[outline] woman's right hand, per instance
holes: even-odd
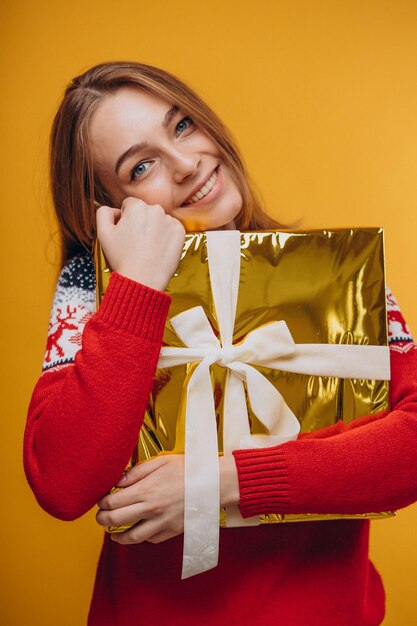
[[[149,205],[137,198],[128,197],[123,202],[120,209],[105,206],[101,206],[96,212],[97,236],[112,270],[152,288],[163,291],[176,270],[180,259],[185,237],[185,229],[179,220],[166,214],[160,205]]]

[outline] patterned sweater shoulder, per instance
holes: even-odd
[[[65,265],[59,276],[51,312],[46,349],[43,365],[44,371],[73,362],[77,351],[81,346],[82,331],[86,323],[96,311],[96,303],[95,290],[96,284],[94,263],[92,256],[86,253],[75,256]]]

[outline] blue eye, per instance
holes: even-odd
[[[145,161],[138,164],[133,168],[130,178],[132,181],[135,180],[144,174],[149,168],[152,161]]]
[[[176,126],[176,130],[177,134],[183,132],[189,128],[194,123],[191,117],[189,116],[185,116]]]

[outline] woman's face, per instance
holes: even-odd
[[[141,89],[126,87],[106,97],[97,108],[90,122],[89,134],[95,171],[101,183],[110,195],[116,207],[120,207],[123,199],[130,196],[139,198],[148,204],[159,204],[169,214],[180,220],[187,231],[199,231],[220,228],[234,228],[234,219],[242,208],[242,196],[234,180],[230,167],[224,163],[221,153],[211,138],[195,125],[191,118],[166,101]]]

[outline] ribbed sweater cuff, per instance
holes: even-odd
[[[290,496],[288,480],[288,470],[284,454],[278,446],[273,448],[236,450],[233,452],[238,472],[240,495],[240,511],[243,518],[269,513],[290,513]]]
[[[95,318],[133,335],[144,337],[152,342],[159,341],[162,336],[165,322],[171,301],[171,297],[167,294],[150,288],[117,273],[113,272],[98,312]]]

